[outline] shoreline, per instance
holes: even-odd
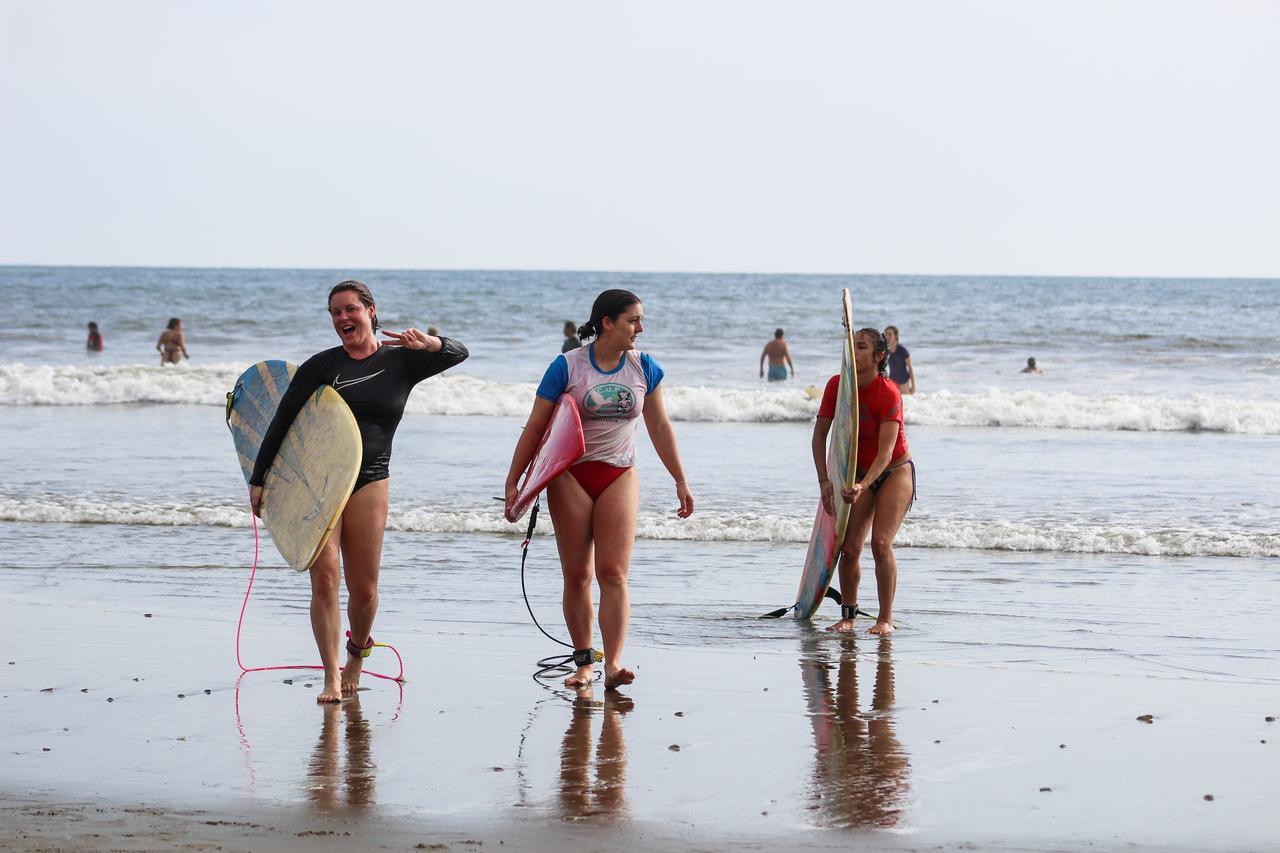
[[[442,619],[438,603],[466,601],[468,575],[432,574],[429,593],[403,576],[387,590],[396,622],[417,611],[417,627],[390,638],[405,657],[407,685],[367,679],[358,701],[317,708],[315,672],[263,672],[237,678],[231,646],[235,625],[221,615],[243,590],[240,573],[209,572],[177,585],[171,570],[8,569],[0,573],[0,598],[17,641],[0,664],[0,728],[8,755],[0,767],[0,811],[10,843],[28,849],[162,848],[213,846],[282,850],[350,845],[349,830],[391,850],[438,844],[533,849],[837,849],[1061,849],[1106,848],[1231,850],[1262,849],[1280,834],[1280,817],[1270,805],[1280,770],[1274,684],[1262,675],[1215,675],[1193,667],[1100,668],[1097,652],[1050,652],[1032,625],[1019,644],[989,647],[928,629],[900,630],[888,641],[839,637],[789,620],[770,622],[739,645],[629,643],[627,656],[640,678],[619,696],[597,688],[585,698],[531,683],[533,659],[556,650],[525,622],[493,621],[477,610]],[[252,601],[243,649],[246,665],[311,657],[303,603],[266,590]],[[281,572],[268,587],[295,589],[297,578]],[[922,597],[931,582],[923,565],[912,582]],[[1090,616],[1131,631],[1115,612]],[[385,672],[395,658],[374,656],[369,668]]]

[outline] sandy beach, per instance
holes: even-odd
[[[1280,772],[1274,678],[1266,661],[1227,653],[1221,671],[1163,665],[1159,657],[1065,648],[1031,627],[1022,647],[984,645],[977,627],[993,616],[969,612],[972,642],[928,628],[938,579],[922,566],[912,598],[926,602],[890,640],[835,637],[789,619],[759,623],[760,636],[737,649],[718,642],[673,646],[639,636],[628,649],[641,677],[624,695],[547,690],[530,679],[535,659],[556,649],[534,632],[518,596],[467,610],[468,574],[435,573],[427,599],[405,573],[387,572],[382,636],[405,657],[406,685],[368,678],[358,700],[327,709],[315,706],[316,673],[307,670],[238,674],[234,656],[235,621],[246,571],[145,567],[110,576],[95,568],[9,568],[0,575],[8,651],[0,671],[4,847],[11,849],[382,849],[508,847],[515,849],[826,849],[1270,849],[1280,833],[1273,801]],[[282,568],[261,571],[241,643],[246,666],[311,661],[301,578]],[[395,673],[394,655],[380,649],[369,667]],[[472,546],[509,554],[506,537],[487,537]],[[1119,609],[1090,616],[1123,633]],[[702,544],[710,558],[729,559],[732,544]],[[642,584],[636,590],[638,623],[650,612]],[[540,612],[555,604],[552,591],[533,600]],[[392,535],[387,552],[401,554],[406,538]]]

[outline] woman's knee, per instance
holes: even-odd
[[[877,563],[882,562],[893,557],[893,538],[885,535],[873,535],[871,542],[872,554]]]
[[[325,566],[318,563],[310,569],[310,575],[313,601],[336,602],[339,596],[340,573],[336,567]]]
[[[596,574],[601,586],[624,586],[627,580],[628,569],[626,565],[619,565],[603,564],[596,567]]]
[[[589,588],[593,577],[592,567],[588,566],[569,568],[563,570],[564,585],[566,590],[581,590]]]
[[[348,597],[349,605],[358,608],[367,608],[376,604],[378,597],[376,582],[372,584],[361,583],[348,586]]]

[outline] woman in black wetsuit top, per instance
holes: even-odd
[[[392,440],[412,388],[419,382],[465,360],[469,353],[462,343],[409,328],[402,333],[383,331],[392,341],[377,341],[377,309],[368,287],[350,279],[335,286],[329,296],[329,314],[342,345],[311,356],[295,373],[260,447],[251,479],[250,499],[255,514],[260,514],[265,479],[287,430],[307,399],[322,384],[332,385],[351,408],[360,430],[363,450],[362,465],[352,495],[310,572],[312,591],[310,612],[313,631],[325,670],[325,684],[316,701],[335,702],[357,690],[364,658],[372,647],[371,631],[378,604],[377,587],[382,541],[388,509],[388,479]],[[339,578],[345,568],[350,626],[347,663],[339,670],[342,619],[339,601]]]

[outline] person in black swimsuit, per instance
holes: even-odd
[[[371,631],[378,604],[377,587],[382,542],[388,507],[388,478],[392,441],[411,390],[419,382],[462,362],[470,355],[463,344],[448,338],[431,336],[411,327],[402,333],[382,331],[392,341],[379,342],[374,336],[379,327],[376,306],[368,287],[354,279],[337,284],[329,295],[329,314],[342,345],[317,354],[299,366],[264,437],[250,481],[250,499],[255,515],[270,498],[266,476],[288,429],[307,399],[320,385],[330,384],[350,406],[360,429],[363,453],[361,468],[351,497],[311,570],[311,624],[325,670],[325,687],[317,697],[317,702],[335,702],[357,690],[363,661],[372,647]],[[341,648],[339,582],[342,573],[346,580],[350,626],[347,664],[339,670]]]

